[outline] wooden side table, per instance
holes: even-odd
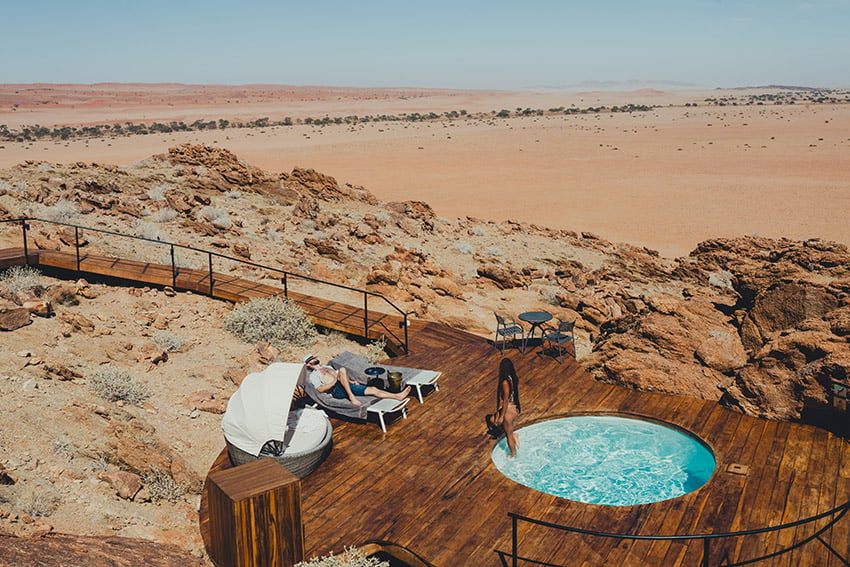
[[[299,479],[272,458],[263,458],[244,465],[212,472],[208,476],[208,519],[210,544],[208,550],[210,557],[218,567],[291,567],[304,559],[304,538],[301,511],[301,484]]]

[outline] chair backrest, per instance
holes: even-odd
[[[573,333],[575,325],[577,320],[571,321],[560,321],[558,327],[558,331],[566,333]]]
[[[505,316],[499,314],[499,313],[494,312],[495,317],[497,321],[497,326],[506,326]]]

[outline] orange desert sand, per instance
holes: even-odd
[[[48,127],[111,123],[193,122],[198,119],[240,121],[293,119],[461,111],[474,115],[499,110],[607,107],[630,104],[657,106],[647,112],[472,118],[424,122],[382,121],[354,124],[280,126],[50,141],[0,143],[0,167],[10,167],[25,160],[65,163],[78,161],[130,165],[181,143],[205,143],[229,149],[246,162],[272,172],[290,171],[294,167],[312,168],[345,183],[363,186],[383,201],[418,200],[429,203],[438,215],[450,218],[471,216],[491,220],[515,219],[549,227],[592,232],[606,239],[646,246],[670,257],[685,255],[704,239],[754,234],[795,239],[820,238],[850,244],[850,104],[844,90],[839,103],[742,105],[752,95],[775,93],[784,89],[755,89],[606,92],[529,91],[501,92],[406,89],[356,89],[319,87],[102,84],[98,85],[0,85],[0,123],[12,130],[37,124]],[[738,105],[717,106],[704,101],[708,98],[736,100]]]

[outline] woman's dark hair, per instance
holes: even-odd
[[[501,384],[503,380],[510,380],[512,385],[513,395],[514,402],[518,411],[521,411],[518,384],[519,382],[514,365],[511,359],[507,358],[503,358],[500,363],[499,370],[499,379],[497,387],[497,404],[501,399]]]

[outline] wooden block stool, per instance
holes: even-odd
[[[301,512],[301,481],[272,458],[264,458],[237,467],[211,472],[208,476],[208,497],[210,545],[208,550],[211,559],[219,567],[290,567],[303,560],[304,540]]]

